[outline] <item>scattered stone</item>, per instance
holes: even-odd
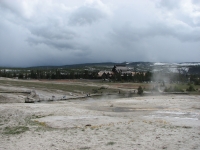
[[[167,146],[163,146],[162,149],[167,149]]]
[[[188,129],[193,127],[188,126],[183,126],[182,128]]]
[[[91,126],[91,124],[87,124],[85,125],[86,127]]]

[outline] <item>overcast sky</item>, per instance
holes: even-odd
[[[0,66],[19,66],[23,67],[32,66],[55,65],[61,65],[96,62],[131,62],[140,61],[163,62],[200,62],[200,0],[84,0],[0,0]]]

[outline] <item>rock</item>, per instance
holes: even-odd
[[[163,146],[162,149],[167,149],[167,146]]]
[[[86,127],[91,126],[91,124],[87,124],[85,125]]]
[[[31,90],[30,96],[29,94],[25,100],[25,103],[33,103],[37,101],[38,101],[39,97],[34,90],[32,92]]]

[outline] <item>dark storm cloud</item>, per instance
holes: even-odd
[[[195,29],[189,29],[186,27],[180,25],[174,26],[172,28],[172,26],[159,23],[160,24],[154,24],[145,32],[147,36],[170,36],[178,39],[183,42],[188,42],[192,41],[196,42],[200,41],[200,31],[197,27],[197,29],[193,28]]]
[[[0,8],[4,10],[12,12],[14,14],[22,16],[20,15],[22,15],[22,11],[20,3],[17,3],[17,1],[13,1],[7,0],[9,1],[3,0],[1,0],[0,3]]]
[[[0,0],[0,65],[17,66],[54,65],[61,65],[77,63],[96,62],[112,61],[116,62],[129,61],[199,61],[200,49],[200,6],[196,0],[157,0],[153,1],[145,0],[140,1],[98,0],[88,0],[84,1],[78,0],[71,1],[61,0],[57,1],[41,0],[37,0],[33,1],[29,0]],[[168,57],[169,53],[173,56]]]
[[[60,28],[57,26],[40,26],[38,27],[34,27],[30,29],[30,30],[32,34],[37,36],[40,37],[48,39],[53,39],[51,40],[58,39],[56,40],[62,39],[71,40],[69,39],[74,39],[76,37],[76,33],[70,30],[65,29],[61,28]]]
[[[26,39],[31,44],[44,44],[55,47],[55,48],[60,49],[68,50],[71,49],[75,49],[80,45],[73,40],[77,37],[76,33],[70,30],[64,29],[65,28],[61,28],[54,26],[48,26],[42,27],[44,26],[38,26],[40,27],[35,27],[29,28],[32,35]]]
[[[75,49],[76,47],[74,43],[71,43],[65,40],[54,40],[56,39],[52,40],[41,38],[42,39],[30,37],[26,40],[31,44],[34,44],[38,45],[39,44],[43,44],[55,47],[55,48],[68,50],[69,49]]]
[[[115,40],[114,41],[119,43],[126,47],[135,42],[139,40],[143,37],[142,33],[142,29],[140,29],[128,26],[122,26],[120,27],[116,27],[112,29],[114,30],[110,33],[111,39]]]
[[[114,28],[112,33],[111,34],[111,35],[116,42],[120,42],[123,46],[127,46],[136,42],[144,40],[146,38],[151,38],[156,36],[167,37],[173,37],[183,42],[189,42],[191,41],[196,42],[200,42],[200,29],[196,28],[188,30],[188,29],[183,26],[172,26],[160,23],[153,23],[155,24],[150,24],[149,27],[145,28],[145,27],[142,28],[131,26],[126,25],[119,28]]]

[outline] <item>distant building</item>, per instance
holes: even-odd
[[[98,72],[98,77],[104,77],[102,76],[111,77],[114,73],[111,71],[107,71],[106,70]]]
[[[126,66],[124,65],[116,65],[115,68],[116,66],[115,70],[119,73],[124,74],[129,74],[133,72]]]
[[[134,73],[133,68],[129,68],[125,65],[115,65],[112,69],[112,71],[108,71],[104,70],[105,71],[101,71],[98,73],[98,77],[102,78],[106,79],[104,78],[108,78],[112,77],[115,73],[118,73],[122,75],[120,76],[124,76],[125,74],[131,76],[133,76],[138,73],[145,75],[145,73],[143,72],[135,72]]]

